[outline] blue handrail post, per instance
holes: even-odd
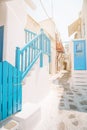
[[[51,61],[51,41],[49,39],[49,64]]]
[[[40,44],[40,48],[41,52],[40,57],[40,67],[43,67],[43,33],[44,33],[43,29],[39,30],[41,31]]]
[[[18,47],[16,47],[16,59],[15,63],[16,61],[15,65],[18,70],[20,70],[20,48]]]

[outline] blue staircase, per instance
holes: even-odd
[[[25,78],[27,74],[31,69],[37,60],[38,59],[40,59],[40,67],[43,67],[43,60],[44,60],[43,56],[44,54],[48,56],[48,61],[50,64],[51,56],[51,52],[50,48],[51,44],[49,39],[43,31],[42,28],[40,34],[38,34],[38,35],[30,31],[25,29],[25,45],[21,50],[18,46],[16,49],[16,52],[15,67],[11,65],[11,64],[6,61],[2,62],[0,62],[0,121],[1,121],[14,114],[20,111],[21,111],[22,107],[22,82],[24,78]]]

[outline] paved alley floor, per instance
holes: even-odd
[[[87,86],[82,87],[82,86],[78,88],[79,87],[75,88],[70,86],[69,77],[70,79],[70,73],[68,72],[64,72],[64,74],[61,79],[57,79],[58,81],[58,85],[52,85],[50,94],[46,98],[43,102],[41,106],[42,108],[42,119],[40,123],[39,123],[35,129],[36,130],[87,130]]]

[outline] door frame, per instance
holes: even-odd
[[[1,33],[2,37],[2,41],[1,48],[2,49],[1,54],[1,59],[0,60],[3,61],[3,53],[4,41],[4,26],[2,26],[4,25],[0,26],[0,29],[2,29],[2,35]]]

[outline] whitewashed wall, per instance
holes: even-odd
[[[45,67],[41,68],[37,66],[34,66],[33,70],[31,71],[28,77],[27,76],[24,82],[25,84],[23,86],[23,103],[30,102],[41,102],[44,97],[47,96],[50,91],[50,83],[48,79],[49,77],[48,73],[48,69]]]
[[[6,60],[10,62],[10,63],[14,65],[15,63],[15,51],[17,46],[22,47],[24,44],[25,39],[24,30],[25,25],[26,21],[26,14],[24,6],[24,1],[22,0],[12,0],[14,1],[4,2],[0,3],[0,25],[4,25],[5,27],[4,34],[5,32],[4,37],[4,60]]]
[[[0,3],[0,26],[3,26],[4,24],[4,41],[3,54],[3,60],[6,59],[7,46],[6,41],[7,43],[7,34],[6,25],[7,21],[6,17],[7,13],[7,8],[5,3]]]
[[[39,32],[40,34],[40,27],[39,23],[36,22],[32,17],[28,15],[27,18],[27,22],[25,28],[29,29],[29,30],[34,32],[38,34]]]
[[[87,49],[87,0],[83,0],[82,13],[82,38],[85,38],[86,40],[86,51]],[[87,50],[86,52],[86,60],[87,58]],[[87,59],[86,61],[86,69],[87,67]]]
[[[86,38],[87,36],[87,0],[83,0],[82,13],[82,38]]]
[[[52,44],[54,44],[56,43],[51,41],[51,58],[50,70],[52,74],[55,74],[56,72],[56,51],[55,47],[52,46]]]

